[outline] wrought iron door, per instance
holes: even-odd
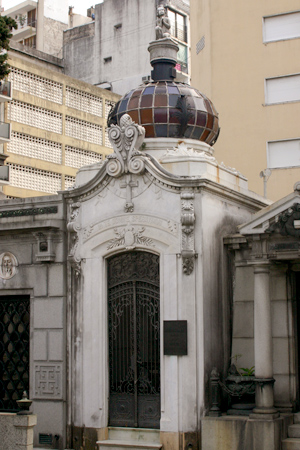
[[[13,412],[19,410],[16,401],[22,398],[23,391],[29,391],[29,303],[30,301],[29,296],[0,296],[0,363],[1,367],[0,388],[0,410],[9,411]]]
[[[160,414],[160,328],[159,299],[159,259],[157,255],[144,252],[131,252],[108,259],[108,304],[109,340],[110,410],[110,425],[117,426],[159,428]]]

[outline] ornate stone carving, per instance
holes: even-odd
[[[165,9],[161,4],[157,9],[157,16],[155,32],[156,32],[156,40],[164,38],[171,36],[170,35],[169,31],[171,27],[171,24],[169,19],[166,13]]]
[[[16,274],[17,270],[18,263],[17,259],[13,254],[9,252],[5,252],[0,255],[0,278],[5,279],[5,280],[10,279]]]
[[[300,237],[300,226],[296,228],[294,222],[300,220],[300,203],[295,203],[289,208],[275,217],[275,221],[264,231],[270,234],[276,232],[283,236],[289,236]]]
[[[216,160],[214,156],[212,156],[213,150],[213,149],[208,146],[207,145],[207,149],[200,151],[191,147],[188,147],[186,143],[185,142],[181,142],[178,146],[167,150],[163,157],[174,156],[176,157],[181,156],[191,156],[195,158],[203,159],[216,163]]]
[[[137,246],[135,245],[153,246],[153,243],[151,239],[144,236],[143,235],[145,228],[143,227],[136,229],[128,223],[127,227],[122,229],[119,232],[118,229],[114,229],[115,235],[116,233],[116,238],[110,240],[107,249],[109,250],[117,247],[124,246],[128,250],[133,249]]]
[[[118,177],[126,173],[142,173],[144,169],[144,161],[139,157],[143,154],[137,151],[141,145],[145,136],[145,129],[139,125],[135,124],[127,113],[120,118],[120,126],[112,124],[109,130],[109,138],[114,150],[113,154],[108,156],[108,162],[106,168],[108,174],[114,177]]]
[[[126,200],[124,208],[124,212],[133,212],[134,208],[132,200],[132,188],[138,186],[137,182],[132,180],[132,174],[141,174],[144,172],[145,166],[142,153],[137,150],[141,145],[145,136],[145,129],[139,125],[135,124],[129,115],[125,113],[120,120],[120,126],[112,124],[109,130],[109,138],[114,149],[114,153],[108,156],[108,162],[106,168],[107,173],[113,177],[118,177],[125,175],[124,179],[120,184],[121,189],[126,188]]]
[[[76,254],[78,248],[79,240],[79,232],[81,228],[80,224],[76,221],[79,215],[80,208],[81,204],[79,203],[75,203],[70,205],[70,220],[67,225],[67,229],[69,233],[69,254],[68,256],[71,263],[75,268],[75,273],[77,277],[80,272],[80,264],[81,260],[80,256]]]
[[[182,249],[181,254],[183,262],[183,271],[186,275],[190,275],[193,271],[194,267],[195,250],[194,249],[194,225],[195,219],[193,199],[194,199],[194,192],[183,192],[181,195],[181,206],[182,212],[181,216],[182,232]]]
[[[35,377],[34,394],[35,398],[62,399],[62,364],[36,364],[35,367]]]
[[[0,218],[9,217],[17,217],[34,215],[51,214],[55,214],[59,211],[57,206],[52,206],[50,207],[30,208],[23,209],[11,210],[1,211],[0,214]]]

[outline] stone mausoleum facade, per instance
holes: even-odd
[[[299,293],[299,191],[273,206],[247,188],[247,180],[235,170],[216,162],[211,144],[217,139],[219,128],[218,115],[210,100],[189,86],[173,82],[178,45],[166,35],[149,46],[153,81],[125,95],[111,112],[109,134],[114,152],[102,162],[79,169],[74,188],[49,197],[3,200],[0,204],[0,312],[3,338],[1,362],[3,368],[1,410],[14,411],[16,397],[27,388],[38,420],[34,441],[36,447],[46,442],[52,448],[94,449],[123,448],[179,450],[188,449],[219,450],[279,450],[298,407],[297,300]],[[255,367],[255,377],[249,373],[250,385],[256,386],[256,394],[247,391],[255,404],[231,401],[233,368],[228,376],[227,372],[234,357],[238,367]]]

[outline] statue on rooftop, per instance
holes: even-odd
[[[161,5],[157,7],[157,12],[156,29],[155,27],[156,35],[156,40],[161,39],[167,37],[171,36],[170,35],[169,31],[171,27],[171,24],[169,19],[166,13],[165,8]]]

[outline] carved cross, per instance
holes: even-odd
[[[126,202],[124,208],[125,212],[133,212],[134,208],[134,206],[132,202],[132,188],[134,187],[138,187],[138,181],[134,182],[132,179],[132,175],[131,174],[127,174],[124,180],[125,181],[120,182],[120,188],[126,188]]]

